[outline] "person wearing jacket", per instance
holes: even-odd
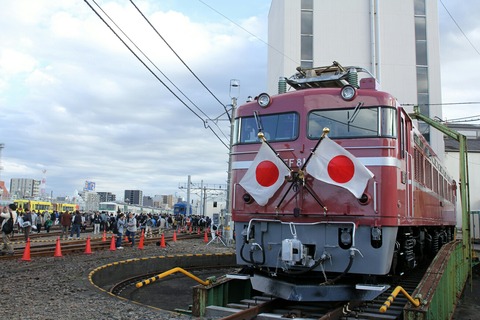
[[[93,234],[100,234],[100,227],[102,220],[99,214],[99,212],[95,212],[94,217],[93,215],[92,221],[94,228]]]
[[[27,242],[28,241],[32,226],[32,213],[29,208],[23,216],[23,224],[22,224],[24,232],[25,242]]]
[[[69,212],[68,210],[61,214],[60,218],[60,222],[62,229],[61,238],[66,240],[69,234],[69,229],[71,225],[72,221],[72,216]]]
[[[82,216],[79,210],[76,210],[73,219],[72,227],[70,233],[70,235],[69,239],[73,238],[74,233],[76,233],[78,239],[80,238],[80,234],[82,223],[83,223]]]
[[[12,203],[8,205],[8,208],[4,207],[0,215],[3,219],[1,226],[2,234],[2,247],[0,253],[2,255],[8,254],[9,255],[13,255],[14,253],[14,249],[11,243],[11,237],[13,233],[7,234],[3,231],[3,227],[5,223],[6,223],[8,219],[12,218],[12,219],[15,224],[17,217],[16,209],[17,209],[16,205]]]
[[[124,231],[125,226],[126,224],[125,220],[125,216],[122,212],[121,215],[120,213],[116,222],[117,226],[117,234],[116,245],[116,249],[123,249],[122,244],[122,239]]]
[[[129,214],[129,217],[127,221],[127,228],[126,235],[131,243],[131,246],[134,247],[135,243],[135,234],[137,230],[137,221],[133,213],[131,211]]]

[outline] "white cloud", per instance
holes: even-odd
[[[0,27],[5,30],[0,37],[4,44],[0,57],[0,69],[9,76],[0,78],[0,89],[5,93],[0,101],[1,121],[9,124],[2,127],[4,145],[2,178],[8,182],[10,178],[30,178],[41,179],[43,169],[47,169],[47,191],[51,190],[56,195],[71,195],[75,189],[81,189],[85,180],[95,181],[99,191],[111,191],[121,196],[124,189],[141,189],[146,194],[174,193],[179,183],[186,181],[188,175],[209,183],[226,183],[227,149],[208,129],[204,129],[204,123],[179,101],[142,66],[86,5],[80,6],[74,1],[61,2],[40,1],[31,6],[25,6],[25,0],[7,4],[9,14],[0,13]],[[249,62],[238,57],[248,36],[239,34],[228,21],[193,21],[179,10],[159,11],[151,6],[144,11],[169,43],[184,60],[224,103],[229,103],[228,90],[229,79],[238,77]],[[152,60],[197,106],[192,105],[177,89],[172,89],[193,110],[203,119],[216,117],[223,113],[223,107],[203,89],[154,32],[130,5],[113,1],[103,1],[102,7]],[[220,122],[223,131],[228,134],[228,123]],[[166,79],[153,69],[166,84]],[[30,7],[22,11],[19,7]],[[226,55],[235,59],[225,59]]]
[[[204,125],[203,120],[216,118],[224,112],[223,107],[196,80],[128,2],[109,0],[97,1],[101,6],[152,60],[195,104],[190,102],[149,63],[152,69],[184,102],[177,100],[123,45],[83,1],[18,0],[2,1],[0,13],[0,99],[1,143],[6,143],[2,155],[2,179],[9,183],[10,178],[41,178],[43,169],[47,170],[47,192],[53,191],[53,195],[71,195],[75,189],[81,189],[85,180],[96,181],[97,191],[111,191],[122,197],[124,189],[141,189],[148,195],[176,193],[179,183],[185,183],[189,174],[194,182],[225,183],[228,157],[227,149]],[[248,0],[236,3],[217,0],[210,0],[209,4],[235,22],[229,21],[200,2],[192,1],[138,1],[138,5],[165,39],[222,103],[229,104],[229,79],[239,79],[241,83],[239,102],[266,90],[266,66],[267,46],[256,37],[267,40],[267,17],[270,0]],[[477,91],[479,59],[442,13],[442,74],[444,102],[472,100],[480,101]],[[467,4],[480,6],[473,0],[454,6],[454,2],[444,0],[473,42],[478,46],[479,36],[478,22]],[[228,135],[229,129],[227,121],[218,121],[224,134]],[[214,125],[213,121],[208,121],[224,141],[228,142]],[[184,103],[202,118],[198,118]],[[234,24],[240,24],[247,32]]]
[[[7,48],[0,51],[0,70],[2,73],[6,73],[10,76],[20,73],[28,72],[33,70],[37,64],[37,62],[32,56],[18,51],[10,48]]]

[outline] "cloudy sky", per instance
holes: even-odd
[[[81,190],[86,180],[95,182],[97,191],[112,191],[122,200],[124,189],[141,189],[145,195],[174,194],[185,196],[177,186],[186,183],[189,174],[193,183],[225,184],[228,158],[228,125],[222,104],[230,104],[230,79],[240,79],[239,102],[266,90],[267,18],[271,0],[226,1],[222,0],[135,0],[136,4],[156,28],[161,37],[151,28],[129,1],[96,0],[103,10],[156,65],[146,62],[159,79],[155,78],[115,36],[83,0],[0,0],[0,130],[0,142],[5,144],[2,154],[3,169],[0,178],[9,184],[10,178],[32,178],[41,180],[46,169],[46,191],[56,196],[72,196],[75,190]],[[442,0],[450,14],[439,3],[442,68],[442,90],[444,102],[480,102],[480,52],[480,24],[477,15],[480,10],[480,2],[476,0]],[[444,108],[444,119],[480,115],[477,104]],[[169,49],[162,38],[171,46],[205,86],[200,83]],[[88,0],[90,4],[107,19],[93,0]],[[129,43],[138,55],[138,50]],[[175,93],[169,91],[162,82]]]

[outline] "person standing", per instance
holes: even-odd
[[[29,238],[29,235],[31,230],[32,224],[32,214],[30,210],[28,209],[23,216],[23,222],[22,226],[24,231],[25,241],[26,243]]]
[[[33,232],[37,231],[37,225],[38,217],[40,216],[40,212],[37,214],[35,210],[32,210],[31,212],[32,216],[31,225],[31,231]]]
[[[135,243],[135,234],[137,230],[137,221],[133,213],[131,212],[130,211],[129,216],[127,223],[127,228],[126,235],[131,243],[131,246],[134,247]]]
[[[50,229],[53,224],[53,222],[51,218],[51,215],[50,214],[46,214],[44,218],[45,218],[44,227],[47,233],[49,233]]]
[[[22,213],[19,211],[17,211],[17,219],[15,223],[16,224],[18,229],[17,228],[18,233],[23,233],[23,213]]]
[[[100,214],[101,223],[100,224],[100,228],[102,231],[106,231],[107,229],[107,215],[103,210]]]
[[[151,213],[150,215],[149,213],[147,216],[147,219],[145,225],[145,237],[153,237],[153,234],[152,229],[154,224]]]
[[[11,243],[11,237],[13,234],[13,230],[11,233],[7,234],[3,231],[3,227],[5,223],[7,223],[8,219],[12,219],[13,223],[15,223],[17,216],[16,209],[17,209],[16,205],[12,203],[8,205],[8,208],[4,207],[0,215],[3,219],[1,226],[2,234],[2,238],[3,246],[2,250],[0,254],[3,255],[5,254],[12,255],[14,254],[14,249]]]
[[[126,222],[125,221],[125,216],[122,212],[118,217],[117,222],[116,220],[117,230],[116,249],[123,249],[122,244],[122,239],[125,226]]]
[[[48,215],[48,212],[41,213],[39,212],[37,216],[36,225],[37,233],[40,233],[42,225],[44,224],[45,215]]]
[[[76,210],[75,212],[75,216],[73,217],[72,226],[69,239],[70,238],[72,238],[74,233],[76,233],[78,240],[80,237],[80,233],[83,221],[82,216],[79,210]]]
[[[93,233],[94,234],[99,234],[100,232],[101,218],[99,214],[99,212],[95,212],[94,216],[92,220],[94,228]]]
[[[60,222],[62,229],[61,237],[66,240],[68,236],[69,232],[69,227],[71,226],[72,220],[72,215],[70,214],[68,210],[66,211],[60,215]]]

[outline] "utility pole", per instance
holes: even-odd
[[[191,206],[190,201],[190,193],[191,177],[192,176],[188,175],[187,186],[187,203],[186,214],[187,216],[190,215],[191,211],[190,206]]]
[[[0,143],[0,182],[1,180],[1,175],[3,170],[2,161],[1,163],[2,157],[2,150],[4,147],[5,146],[4,143]]]
[[[199,212],[196,212],[197,214],[206,215],[207,211],[206,201],[210,191],[215,191],[226,192],[228,187],[224,184],[205,184],[202,179],[200,184],[191,182],[190,176],[188,176],[188,184],[179,184],[178,188],[182,190],[187,190],[187,197],[188,207],[191,207],[191,192],[199,192],[200,202]]]
[[[227,224],[229,224],[231,220],[232,196],[232,152],[234,140],[234,133],[235,115],[238,97],[240,90],[240,81],[233,78],[230,82],[229,95],[231,99],[231,106],[230,129],[229,159],[228,163],[227,182],[227,195],[225,213],[227,217]],[[229,225],[223,227],[226,227],[227,235],[227,243],[233,238],[233,233]],[[221,216],[221,220],[225,225],[225,217]]]

